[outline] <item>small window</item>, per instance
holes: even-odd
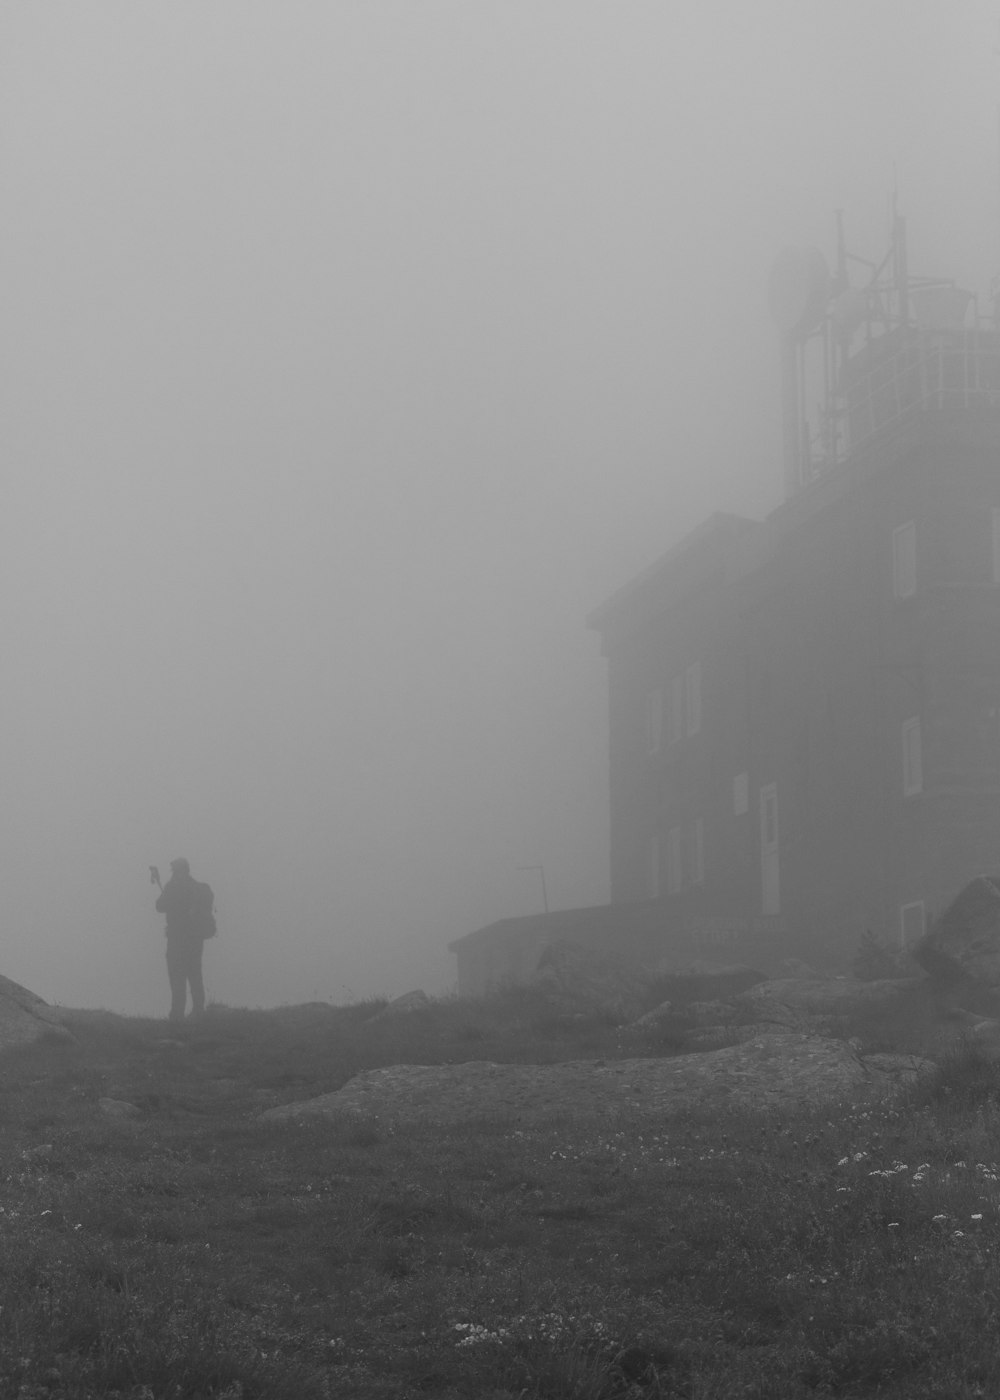
[[[896,599],[908,598],[916,593],[916,542],[915,525],[912,521],[895,528],[892,534],[892,562],[893,594]]]
[[[674,826],[667,832],[667,889],[669,894],[677,894],[683,887],[683,873],[681,839],[681,828]]]
[[[649,840],[647,852],[647,889],[648,897],[652,899],[658,898],[661,892],[660,885],[660,838],[658,834],[654,834]]]
[[[661,689],[657,688],[647,692],[645,708],[645,731],[646,753],[655,754],[661,750],[663,727],[663,693]]]
[[[749,809],[749,791],[748,774],[744,772],[735,776],[733,780],[733,806],[734,816],[746,815]]]
[[[671,685],[671,694],[669,724],[669,735],[671,743],[678,743],[684,736],[684,677],[680,673],[673,677]]]
[[[695,821],[693,830],[691,878],[694,885],[704,885],[705,875],[704,826],[704,819],[699,817]]]
[[[902,729],[903,795],[910,796],[920,794],[923,790],[922,765],[922,747],[920,721],[919,717],[913,717],[903,722]]]
[[[992,577],[994,583],[1000,583],[1000,508],[994,507],[991,512],[992,518]]]
[[[924,936],[926,924],[924,901],[920,900],[904,904],[900,908],[900,946],[904,949],[911,948]]]
[[[686,668],[684,675],[685,727],[687,736],[692,736],[700,732],[701,726],[701,680],[700,663],[696,662]]]

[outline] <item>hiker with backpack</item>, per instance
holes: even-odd
[[[185,1014],[188,985],[191,993],[192,1015],[199,1016],[204,1012],[205,1000],[202,966],[204,942],[215,935],[214,896],[209,885],[191,877],[189,862],[182,857],[171,862],[171,875],[166,884],[161,886],[157,867],[150,867],[151,881],[159,886],[161,891],[155,906],[157,911],[166,915],[166,960],[172,998],[169,1020],[182,1021]]]

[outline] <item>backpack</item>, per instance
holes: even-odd
[[[207,883],[195,881],[191,907],[192,930],[205,941],[216,935],[217,929],[214,908],[214,893]]]

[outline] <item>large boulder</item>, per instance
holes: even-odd
[[[979,876],[966,885],[913,950],[913,959],[937,981],[945,983],[967,982],[993,989],[1000,989],[1000,877]]]
[[[665,1058],[582,1061],[535,1065],[472,1062],[431,1066],[401,1065],[365,1071],[331,1094],[269,1109],[260,1116],[267,1123],[366,1114],[385,1121],[460,1123],[492,1116],[547,1121],[559,1115],[607,1117],[625,1112],[647,1115],[657,1121],[698,1106],[715,1109],[799,1106],[889,1094],[921,1072],[925,1064],[912,1056],[863,1056],[843,1041],[786,1031],[758,1033],[744,1043],[704,1053]]]
[[[561,1010],[572,1012],[602,1011],[627,1020],[637,1015],[648,1002],[648,979],[633,966],[612,955],[598,952],[567,940],[556,940],[543,949],[530,985],[544,989]]]
[[[0,976],[0,1050],[28,1044],[47,1036],[70,1038],[70,1033],[62,1023],[61,1013],[32,992],[8,978]]]

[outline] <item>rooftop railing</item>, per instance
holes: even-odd
[[[840,462],[875,439],[890,432],[917,413],[935,410],[981,408],[1000,410],[1000,334],[992,330],[975,329],[942,333],[906,328],[877,341],[848,361],[836,416],[839,421],[834,456]]]

